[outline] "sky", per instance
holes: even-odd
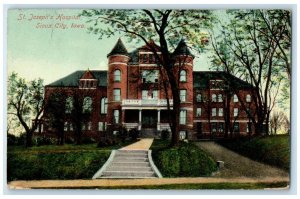
[[[127,43],[125,38],[121,35],[117,35],[107,39],[99,40],[97,35],[91,34],[87,32],[87,28],[86,19],[75,17],[82,11],[79,9],[12,9],[8,11],[7,57],[7,73],[16,72],[21,76],[29,80],[40,78],[44,79],[45,86],[46,85],[77,70],[107,70],[107,55],[111,50],[120,36],[129,52],[140,46]],[[194,70],[208,70],[209,66],[208,54],[202,54],[195,58],[194,63]],[[67,19],[68,15],[73,19]],[[76,23],[78,26],[71,26]]]

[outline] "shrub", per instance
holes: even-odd
[[[7,175],[8,181],[17,180],[33,180],[56,179],[90,179],[97,171],[104,164],[108,158],[110,154],[110,150],[98,150],[96,151],[90,151],[54,152],[49,153],[47,152],[36,153],[28,151],[25,153],[8,153],[7,162]]]
[[[117,144],[117,140],[115,138],[111,137],[101,137],[97,145],[97,147],[103,147],[112,146],[116,144]]]
[[[38,146],[47,145],[51,145],[56,143],[56,140],[53,138],[47,137],[43,136],[45,137],[36,137],[35,142],[36,145]]]
[[[217,170],[217,166],[214,160],[203,151],[196,146],[195,145],[181,142],[179,147],[159,150],[153,152],[153,158],[157,167],[159,168],[162,173],[163,177],[191,177],[206,176],[210,176],[213,172]]]
[[[11,146],[16,145],[17,141],[18,138],[14,135],[12,134],[7,134],[7,142],[8,146]]]
[[[163,131],[162,129],[161,135],[161,139],[164,140],[168,140],[170,136],[170,131],[169,133],[168,129],[164,129]]]
[[[96,143],[96,140],[92,138],[89,137],[85,137],[83,138],[81,143],[84,144],[91,144]]]
[[[125,142],[127,137],[128,137],[128,132],[126,128],[124,127],[122,127],[119,132],[117,136],[118,136],[123,143]]]
[[[129,134],[130,137],[132,141],[136,141],[139,136],[139,132],[135,127],[134,129],[130,129]]]

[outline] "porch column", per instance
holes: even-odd
[[[139,109],[139,117],[138,130],[141,130],[142,116],[142,109]]]
[[[157,115],[158,113],[157,118],[157,130],[160,131],[160,109],[158,109]]]

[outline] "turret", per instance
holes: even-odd
[[[121,104],[123,99],[126,99],[127,93],[127,65],[129,60],[129,56],[128,52],[123,43],[119,38],[116,44],[108,55],[107,54],[108,60],[108,85],[107,89],[108,107],[107,117],[108,119],[108,126],[114,127],[110,130],[114,131],[118,126],[117,124],[121,125],[122,119]]]

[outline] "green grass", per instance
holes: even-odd
[[[222,140],[217,142],[228,148],[248,157],[252,159],[266,163],[283,169],[288,171],[290,168],[290,150],[291,152],[290,143],[290,136],[286,135],[280,135],[276,136],[255,137],[250,140],[248,138],[233,140]]]
[[[123,143],[121,143],[121,142],[115,145],[111,146],[97,148],[97,143],[91,144],[87,144],[77,145],[73,144],[57,145],[49,145],[35,146],[28,148],[24,146],[8,146],[8,153],[32,153],[36,152],[37,153],[41,153],[45,152],[46,153],[50,153],[55,152],[53,153],[72,151],[86,151],[109,150],[118,149],[122,147],[127,145],[132,144],[132,141],[127,141]]]
[[[205,176],[209,176],[217,169],[216,164],[212,158],[207,154],[196,146],[190,143],[181,142],[179,146],[174,148],[168,148],[169,142],[167,141],[155,140],[151,148],[153,151],[153,159],[156,165],[164,177],[192,177]]]
[[[177,184],[155,185],[151,185],[129,186],[114,186],[112,187],[108,186],[80,187],[63,187],[65,188],[58,187],[54,187],[51,189],[132,189],[165,190],[201,190],[199,189],[220,190],[247,189],[255,189],[276,188],[285,188],[290,184],[286,182],[275,182],[273,183],[212,183],[194,184],[190,183],[186,184]],[[44,188],[40,188],[38,189],[42,189]]]
[[[61,146],[55,145],[35,146],[30,148],[26,148],[23,146],[9,146],[7,156],[7,169],[8,181],[17,180],[34,180],[57,179],[90,179],[106,161],[110,154],[112,149],[116,149],[129,144],[132,142],[126,142],[120,144],[108,147],[97,148],[97,144],[74,145],[68,144]]]

